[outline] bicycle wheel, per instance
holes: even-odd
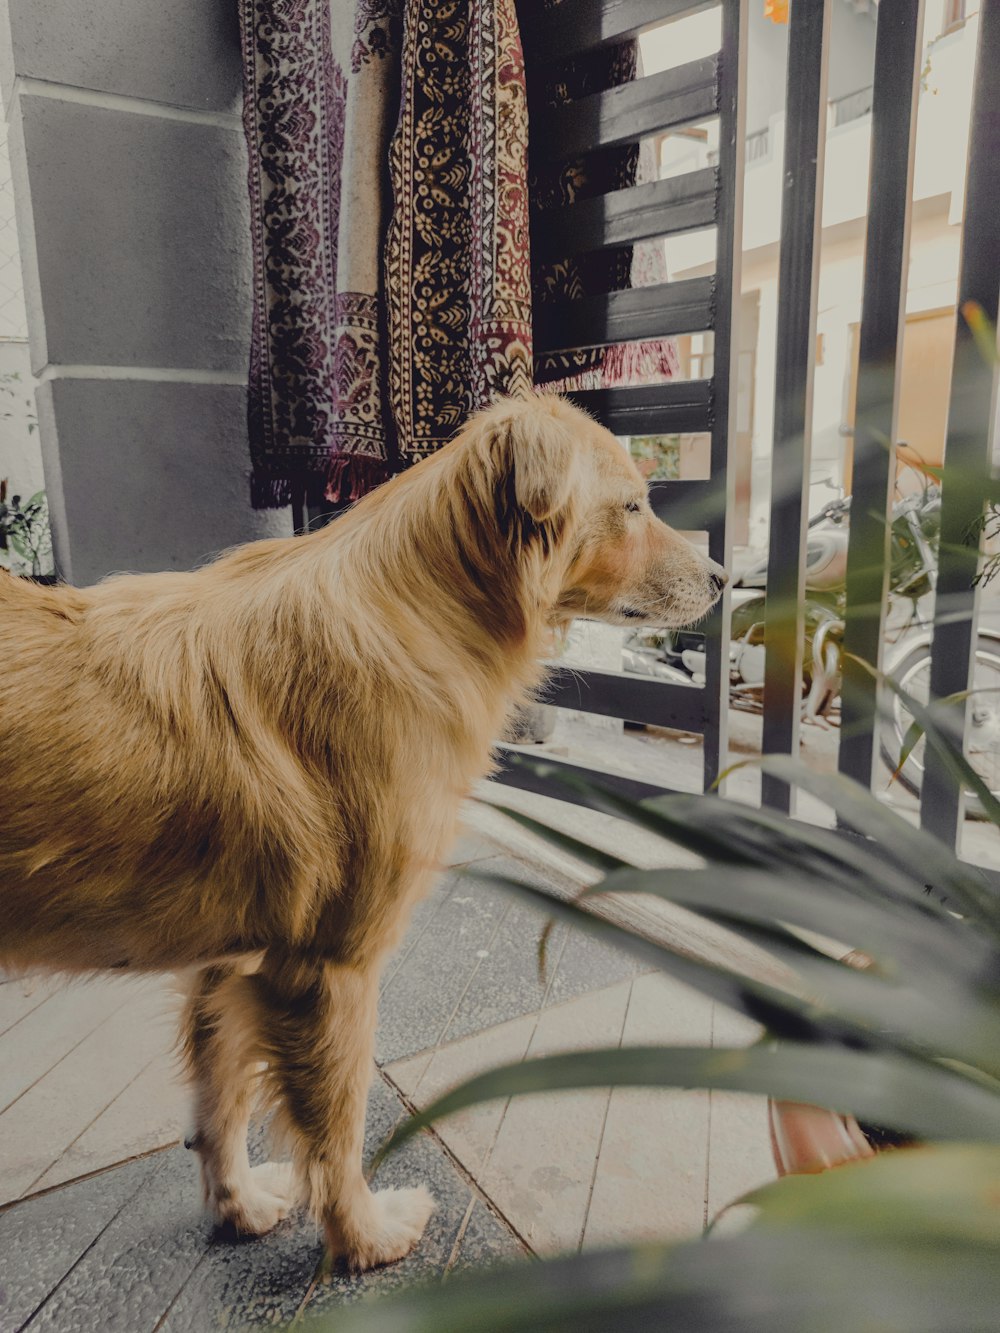
[[[966,757],[989,789],[1000,797],[1000,639],[980,635],[977,640],[973,686],[976,693],[971,700]],[[880,748],[883,760],[893,772],[897,768],[912,717],[902,700],[894,694],[887,702],[888,714],[882,718],[880,730]],[[893,668],[893,677],[900,686],[919,703],[928,703],[931,659],[929,644],[918,645]],[[926,742],[922,736],[907,758],[897,778],[908,791],[919,797],[923,784]],[[966,814],[983,818],[978,800],[971,796],[966,799]]]

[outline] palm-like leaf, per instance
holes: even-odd
[[[982,1146],[956,1146],[899,1153],[820,1175],[782,1180],[750,1197],[760,1213],[752,1228],[733,1238],[602,1252],[509,1269],[340,1311],[326,1326],[338,1333],[599,1333],[672,1328],[694,1333],[755,1329],[795,1329],[797,1333],[843,1333],[844,1329],[876,1328],[887,1333],[940,1333],[941,1329],[993,1332],[1000,1293],[1000,1210],[996,1206],[1000,1150]]]
[[[500,875],[487,878],[562,920],[580,926],[759,1023],[765,1036],[750,1048],[643,1047],[566,1053],[491,1070],[451,1091],[395,1131],[380,1157],[435,1120],[494,1098],[605,1086],[734,1089],[825,1106],[931,1141],[968,1140],[974,1147],[918,1150],[812,1180],[788,1180],[753,1197],[762,1215],[750,1232],[735,1239],[594,1256],[490,1278],[474,1287],[379,1312],[379,1329],[625,1329],[672,1325],[691,1329],[792,1326],[800,1329],[993,1327],[1000,1286],[996,1257],[1000,1231],[1000,1003],[1000,895],[981,873],[842,775],[817,775],[789,757],[769,757],[760,767],[825,803],[838,816],[839,830],[807,826],[775,811],[753,809],[715,796],[665,796],[641,803],[555,771],[577,799],[701,857],[701,868],[644,870],[562,833],[551,839],[601,875],[572,902]],[[757,949],[741,967],[681,953],[618,922],[614,905],[625,895],[659,898],[714,922]],[[939,715],[899,691],[922,733],[999,827],[1000,806],[950,739]],[[859,949],[872,961],[865,971],[847,967],[837,955]],[[549,837],[542,822],[518,815],[521,825]]]

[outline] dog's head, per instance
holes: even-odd
[[[728,578],[721,567],[702,557],[687,541],[656,517],[649,504],[646,484],[623,446],[584,412],[554,395],[538,395],[525,400],[505,400],[474,419],[463,438],[469,483],[480,521],[498,530],[506,543],[543,573],[550,618],[556,623],[580,615],[618,624],[686,625],[701,618],[717,600]]]

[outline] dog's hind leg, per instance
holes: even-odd
[[[435,1204],[426,1189],[390,1189],[372,1193],[362,1172],[367,1095],[372,1076],[374,1032],[377,1014],[378,968],[372,961],[357,965],[326,963],[268,954],[252,982],[260,1004],[259,1019],[274,1092],[278,1097],[282,1126],[291,1138],[295,1160],[316,1219],[324,1228],[330,1253],[342,1257],[355,1272],[402,1258],[418,1241]]]
[[[194,1129],[184,1142],[199,1153],[205,1202],[217,1225],[243,1236],[261,1235],[273,1228],[287,1213],[294,1202],[292,1163],[268,1163],[251,1168],[247,1148],[247,1135],[259,1062],[254,1019],[255,1007],[249,979],[237,965],[210,966],[197,973],[189,990],[182,1021],[181,1047],[194,1092]]]

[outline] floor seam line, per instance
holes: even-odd
[[[509,1110],[512,1098],[508,1096],[504,1101],[500,1116],[495,1130],[485,1152],[479,1169],[484,1172],[488,1166],[506,1120],[506,1116]],[[529,1058],[532,1043],[535,1038],[544,1007],[544,997],[543,1006],[534,1012],[534,1023],[526,1045],[521,1056],[522,1063]],[[568,932],[564,937],[558,961],[552,971],[553,980],[560,963],[568,940]],[[485,1033],[491,1029],[482,1029]]]
[[[27,1328],[37,1317],[105,1234],[137,1196],[148,1182],[145,1177],[115,1211],[105,1224],[53,1287],[47,1293],[22,1326],[22,1329]],[[155,1170],[149,1174],[155,1175],[158,1171]]]
[[[606,1130],[614,1087],[609,1087],[602,1122],[583,1221],[576,1251],[581,1252],[589,1219],[597,1176]],[[629,994],[618,1038],[617,1049],[621,1049],[634,993],[635,979],[630,980]]]
[[[161,1056],[157,1054],[138,1070],[129,1081],[115,1095],[77,1134],[62,1150],[59,1156],[52,1161],[35,1179],[22,1194],[21,1198],[28,1196],[49,1171],[62,1159],[79,1140],[119,1099]]]
[[[469,976],[465,986],[455,1004],[432,1049],[436,1052],[442,1044],[446,1044],[445,1039],[450,1028],[484,961],[482,958],[477,958],[476,964]],[[506,909],[502,912],[486,944],[486,951],[489,952],[500,930],[513,910],[514,902],[508,902]]]
[[[380,999],[396,976],[409,959],[413,951],[424,936],[443,908],[451,900],[458,883],[452,885],[448,893],[443,897],[422,927],[406,948],[402,956],[382,982],[379,993]]]
[[[12,1031],[23,1021],[35,1013],[46,1003],[59,993],[57,989],[42,996],[38,1003],[34,1005],[7,1027],[0,1031],[0,1039]],[[9,984],[17,984],[13,982]]]
[[[561,1009],[578,1002],[582,999],[594,997],[623,985],[626,981],[631,982],[636,978],[626,978],[562,999],[543,1010],[528,1009],[523,1014],[518,1014],[448,1041],[441,1041],[433,1046],[426,1046],[408,1055],[394,1057],[379,1064],[379,1068],[387,1068],[392,1065],[415,1059],[429,1052],[435,1055],[439,1051],[450,1049],[462,1042],[470,1040],[479,1035],[510,1023],[517,1022],[532,1015],[540,1017],[543,1012],[547,1015],[556,1013]],[[636,977],[649,975],[648,971],[634,974]]]
[[[521,1232],[486,1191],[473,1174],[444,1140],[432,1124],[424,1132],[431,1137],[458,1173],[493,1216],[501,1222],[522,1246],[529,1256],[537,1257],[534,1249]],[[380,1075],[409,1115],[415,1115],[419,1110],[385,1070],[379,1070]]]
[[[25,1088],[10,1102],[0,1108],[0,1119],[28,1093],[47,1077],[52,1071],[56,1069],[87,1040],[98,1031],[124,1008],[128,1002],[127,995],[120,1005],[113,1010],[93,1028],[86,1033],[53,1064],[29,1085]]]

